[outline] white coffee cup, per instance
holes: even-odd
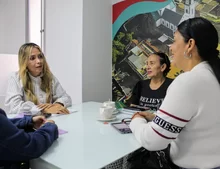
[[[103,103],[103,106],[107,106],[111,107],[115,109],[115,102],[111,101],[107,101]]]
[[[111,119],[113,115],[114,108],[113,108],[109,106],[103,106],[101,107],[100,108],[100,117],[103,119]]]

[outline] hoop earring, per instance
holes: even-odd
[[[187,55],[185,50],[184,53],[184,57],[188,59],[190,59],[192,56],[192,54]]]

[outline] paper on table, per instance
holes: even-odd
[[[20,113],[15,116],[13,117],[16,118],[23,118],[25,114],[26,113]]]
[[[58,129],[58,134],[61,135],[68,133],[69,132],[61,129]],[[36,131],[38,129],[32,128]]]
[[[77,110],[71,108],[71,107],[66,109],[70,110],[68,111],[71,113],[77,112]]]
[[[59,136],[60,135],[62,135],[68,133],[68,131],[62,129],[58,129]],[[23,118],[25,114],[26,113],[21,113],[17,114],[14,118]],[[71,111],[71,113],[72,113],[72,112]]]
[[[59,136],[60,135],[62,135],[67,133],[69,132],[62,129],[58,129]]]
[[[73,112],[77,112],[77,110],[69,108],[66,108],[69,110],[70,114],[75,113]],[[53,117],[59,116],[64,114],[52,114],[52,118]],[[66,114],[65,113],[65,115],[66,115]],[[68,114],[67,113],[67,115],[68,115]]]
[[[123,108],[118,109],[119,111],[120,112],[126,114],[132,115],[138,111],[136,110],[127,109]]]
[[[16,115],[12,118],[23,118],[25,114],[26,113],[20,113]],[[70,108],[66,108],[69,110],[70,114],[76,112],[77,112],[77,110]],[[54,116],[61,115],[63,114],[52,114]],[[27,113],[27,115],[28,115],[28,114]]]

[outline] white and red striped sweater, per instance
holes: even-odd
[[[170,149],[171,158],[176,165],[185,168],[190,168],[209,169],[220,166],[220,86],[211,69],[207,62],[202,62],[196,66],[190,71],[182,74],[177,77],[168,88],[166,96],[159,110],[157,111],[156,116],[152,122],[147,123],[145,119],[141,118],[134,118],[130,124],[130,127],[135,136],[142,146],[149,150],[158,150],[166,148],[169,143],[171,143],[171,151]]]

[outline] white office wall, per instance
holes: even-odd
[[[18,71],[18,57],[17,55],[7,54],[0,54],[1,65],[0,72],[0,108],[4,108],[2,109],[6,110],[8,109],[4,106],[4,102],[6,94],[8,79],[11,73],[15,71]]]
[[[25,18],[26,11],[25,7],[26,3],[26,0],[0,0],[0,53],[11,54],[17,54],[18,52],[19,47],[25,42],[26,37],[25,33],[26,29],[26,16]]]
[[[0,0],[0,57],[1,63],[0,72],[0,107],[6,110],[7,110],[4,105],[5,93],[6,95],[7,81],[9,75],[12,71],[16,71],[18,70],[18,66],[17,55],[19,48],[26,40],[26,16],[25,18],[26,12],[26,0]]]
[[[4,30],[4,25],[2,24],[0,24],[0,37],[4,38],[3,37],[4,35],[4,31],[3,28]],[[2,4],[2,3],[0,0],[0,22],[3,22],[3,15],[1,10],[2,6],[1,8]],[[0,53],[3,52],[3,39],[0,39]]]
[[[82,11],[83,5],[81,0],[46,0],[45,3],[45,53],[51,69],[52,71],[59,80],[64,88],[70,95],[72,99],[74,104],[82,102]]]
[[[40,46],[41,48],[41,19],[42,21],[41,14],[41,0],[28,0],[28,33],[27,31],[28,37],[28,41],[31,42],[32,42]]]
[[[81,1],[67,0],[59,1],[61,0],[46,0],[45,9],[45,52],[50,66],[53,72],[58,78],[63,86],[71,96],[73,100],[73,103],[78,103],[91,100],[96,101],[103,101],[108,100],[111,96],[112,91],[111,86],[111,18],[111,0],[85,0]]]
[[[89,100],[98,101],[105,101],[112,97],[112,88],[111,81],[112,83],[111,68],[112,57],[111,52],[111,29],[112,25],[111,14],[111,9],[112,5],[111,0],[83,0],[83,44],[82,57],[83,63],[82,76],[83,82],[82,80],[83,90],[83,101],[91,101]]]

